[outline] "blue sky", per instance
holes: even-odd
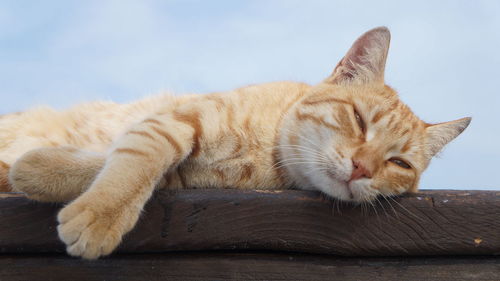
[[[165,90],[180,94],[190,92],[203,93],[226,90],[245,85],[269,81],[290,80],[317,83],[327,76],[355,39],[366,30],[382,25],[388,26],[393,34],[386,72],[386,82],[398,90],[402,99],[426,122],[440,122],[472,115],[472,125],[434,161],[422,178],[421,188],[500,189],[499,162],[500,117],[497,111],[500,107],[499,83],[500,75],[500,1],[296,1],[292,0],[244,1],[48,1],[17,1],[0,1],[0,114],[20,110],[41,104],[62,108],[81,102],[99,99],[127,102]]]

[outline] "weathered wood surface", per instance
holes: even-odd
[[[318,193],[301,191],[285,191],[279,192],[228,190],[184,190],[173,196],[159,195],[149,202],[138,226],[127,237],[118,252],[125,253],[147,253],[171,251],[210,250],[264,250],[330,254],[345,256],[485,255],[500,255],[500,191],[423,191],[419,194],[378,202],[373,206],[366,207],[334,204]],[[32,202],[22,197],[4,194],[0,200],[0,253],[47,253],[64,252],[64,247],[57,237],[55,216],[61,205]]]
[[[338,258],[322,255],[279,254],[261,253],[193,253],[174,253],[139,255],[119,255],[95,261],[87,261],[69,258],[62,255],[0,255],[0,280],[19,281],[46,280],[70,280],[74,281],[85,280],[138,280],[142,281],[167,280],[287,280],[326,280],[357,281],[362,280],[379,281],[383,280],[428,281],[498,281],[500,276],[500,258],[487,257],[403,258]]]

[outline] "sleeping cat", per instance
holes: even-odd
[[[58,214],[58,232],[70,255],[91,259],[111,253],[121,241],[123,235],[133,228],[144,206],[156,188],[175,189],[194,188],[286,189],[293,186],[322,192],[331,197],[346,201],[365,202],[379,197],[417,191],[419,178],[433,156],[468,126],[470,118],[437,124],[424,123],[400,101],[395,91],[384,83],[384,69],[391,35],[386,27],[379,27],[364,33],[353,45],[328,78],[314,86],[292,82],[278,82],[245,87],[230,92],[175,97],[162,95],[123,105],[101,102],[80,105],[67,111],[57,112],[49,108],[40,108],[0,117],[0,182],[7,186],[7,173],[11,190],[24,192],[34,200],[54,202],[72,201]]]

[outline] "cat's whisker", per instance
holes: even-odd
[[[288,150],[293,150],[293,152],[298,151],[299,151],[312,154],[315,156],[317,156],[325,160],[331,160],[321,152],[308,147],[301,146],[297,145],[279,145],[274,147],[274,148],[278,147],[279,148],[284,148]],[[295,154],[297,153],[293,153],[291,154]]]
[[[296,136],[310,144],[312,146],[311,149],[314,149],[322,155],[324,155],[325,154],[321,151],[324,151],[324,148],[322,147],[320,147],[319,143],[316,143],[302,135],[300,135],[296,132],[291,132],[293,131],[287,130]],[[284,129],[286,129],[285,127]]]
[[[277,166],[287,161],[294,160],[304,160],[304,158],[299,155],[298,155],[295,153],[291,155],[294,155],[298,157],[288,157],[277,162],[269,168],[271,169],[269,170],[275,169],[275,166]],[[319,158],[318,160],[326,161],[327,159],[322,155],[316,151],[311,150],[310,152],[308,149],[306,149],[301,147],[300,149],[303,149],[309,153],[313,153],[314,158]]]
[[[341,215],[341,212],[339,206],[339,200],[337,198],[333,197],[329,197],[332,202],[332,215],[335,215],[335,209],[337,209],[338,216],[339,215]]]
[[[335,197],[335,201],[337,202],[337,210],[340,215],[342,214],[341,211],[340,207],[341,201],[336,199]]]
[[[416,218],[417,219],[421,221],[423,221],[422,219],[412,212],[405,207],[394,199],[395,198],[389,197],[389,199],[390,199],[399,206],[403,209],[409,214]]]
[[[285,166],[289,164],[290,164],[290,162],[300,163],[304,163],[317,164],[320,166],[327,164],[329,164],[322,159],[319,159],[315,157],[312,157],[312,159],[307,159],[300,157],[290,157],[279,161],[275,163],[276,164],[270,167],[275,169],[275,165],[277,165],[285,164]]]
[[[277,169],[275,168],[280,165],[289,161],[298,161],[298,160],[302,161],[304,159],[302,158],[295,158],[291,157],[289,158],[283,159],[279,161],[278,161],[272,165],[272,166],[268,168],[270,169],[269,170]]]
[[[361,211],[361,215],[364,216],[365,216],[364,207],[364,202],[358,202],[357,204],[359,207]]]
[[[298,148],[302,148],[307,149],[313,151],[320,152],[322,151],[315,148],[317,147],[310,147],[302,145],[296,144],[279,144],[272,147],[271,148],[281,147]]]
[[[296,157],[287,157],[286,159],[282,159],[282,160],[276,162],[276,163],[280,163],[287,162],[291,160],[299,160],[303,161],[314,160],[318,162],[325,163],[329,163],[322,159],[314,157],[311,158],[313,159],[309,159],[302,157],[298,157],[298,156]]]
[[[320,152],[317,150],[306,146],[298,145],[284,144],[281,144],[266,148],[266,150],[272,150],[278,148],[284,148],[288,150],[296,150],[300,149],[304,151],[311,152],[315,152],[319,154]]]
[[[278,170],[284,167],[289,167],[295,165],[312,164],[320,165],[324,163],[312,161],[299,161],[297,162],[288,162],[282,163],[279,165],[275,167],[272,167],[272,171],[273,170]],[[270,171],[271,169],[271,168],[269,169]]]
[[[295,131],[291,131],[290,129],[286,128],[281,128],[286,131],[287,131],[297,137],[298,137],[303,140],[307,142],[312,145],[312,146],[316,148],[320,148],[318,144],[307,138],[303,135]]]
[[[374,200],[369,200],[371,201],[368,201],[372,207],[375,213],[377,220],[379,224],[379,227],[383,226],[382,225],[379,214],[378,215],[377,207],[374,202]]]
[[[319,166],[321,167],[316,167],[308,169],[308,171],[304,173],[304,175],[308,175],[312,173],[316,173],[326,171],[330,170],[329,169],[328,167],[323,167]]]
[[[308,176],[312,174],[313,175],[317,175],[318,173],[319,172],[328,170],[323,168],[310,167],[306,167],[308,168],[304,171],[303,175],[306,176]]]
[[[282,167],[290,165],[303,164],[316,164],[321,165],[325,163],[317,161],[311,160],[297,160],[291,159],[288,161],[284,161],[279,164],[283,164],[274,168]]]
[[[366,216],[370,216],[370,202],[366,199],[366,195],[363,194],[361,198],[362,201],[363,199],[363,203],[365,206],[366,212]]]
[[[379,205],[380,205],[382,209],[385,214],[386,218],[389,218],[389,216],[384,207],[382,202],[379,200],[379,196],[375,197],[375,199]]]
[[[382,197],[388,204],[393,211],[395,216],[396,216],[397,219],[399,219],[398,213],[397,213],[395,209],[392,205],[391,203],[387,198],[390,196],[387,196],[383,194],[382,193]]]

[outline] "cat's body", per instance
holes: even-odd
[[[280,175],[281,168],[275,165],[278,151],[277,141],[280,123],[287,108],[303,96],[311,86],[302,83],[288,82],[277,82],[241,88],[231,92],[173,97],[167,94],[155,96],[129,104],[104,103],[100,102],[84,104],[60,113],[48,108],[38,108],[11,116],[6,122],[17,128],[2,127],[8,132],[16,132],[10,136],[0,133],[5,145],[0,152],[0,159],[10,167],[22,155],[29,151],[42,147],[61,147],[66,146],[96,153],[104,158],[112,143],[124,135],[131,126],[158,113],[175,113],[183,115],[190,124],[197,127],[196,138],[192,153],[175,169],[164,173],[165,181],[159,182],[162,188],[178,189],[187,188],[206,188],[283,189],[291,186],[292,181]],[[74,198],[60,197],[51,192],[47,197],[35,198],[44,201],[67,201]],[[68,162],[62,162],[58,168],[52,167],[50,169],[57,171],[67,166]],[[44,192],[44,186],[32,184],[31,188]]]
[[[108,254],[118,245],[122,236],[134,226],[143,207],[156,187],[169,189],[198,188],[284,189],[293,186],[321,191],[329,196],[342,200],[360,202],[373,200],[378,196],[389,196],[417,190],[419,177],[427,166],[432,156],[467,127],[471,118],[433,125],[421,121],[399,100],[394,90],[384,84],[383,76],[390,35],[386,28],[377,28],[366,33],[356,41],[351,49],[326,80],[315,86],[292,82],[279,82],[252,86],[225,93],[173,97],[165,95],[150,98],[127,105],[108,103],[86,104],[61,113],[46,109],[37,109],[18,114],[4,116],[0,121],[0,182],[6,184],[7,173],[13,190],[26,192],[30,198],[43,201],[73,201],[60,212],[58,231],[70,254],[90,258]]]

